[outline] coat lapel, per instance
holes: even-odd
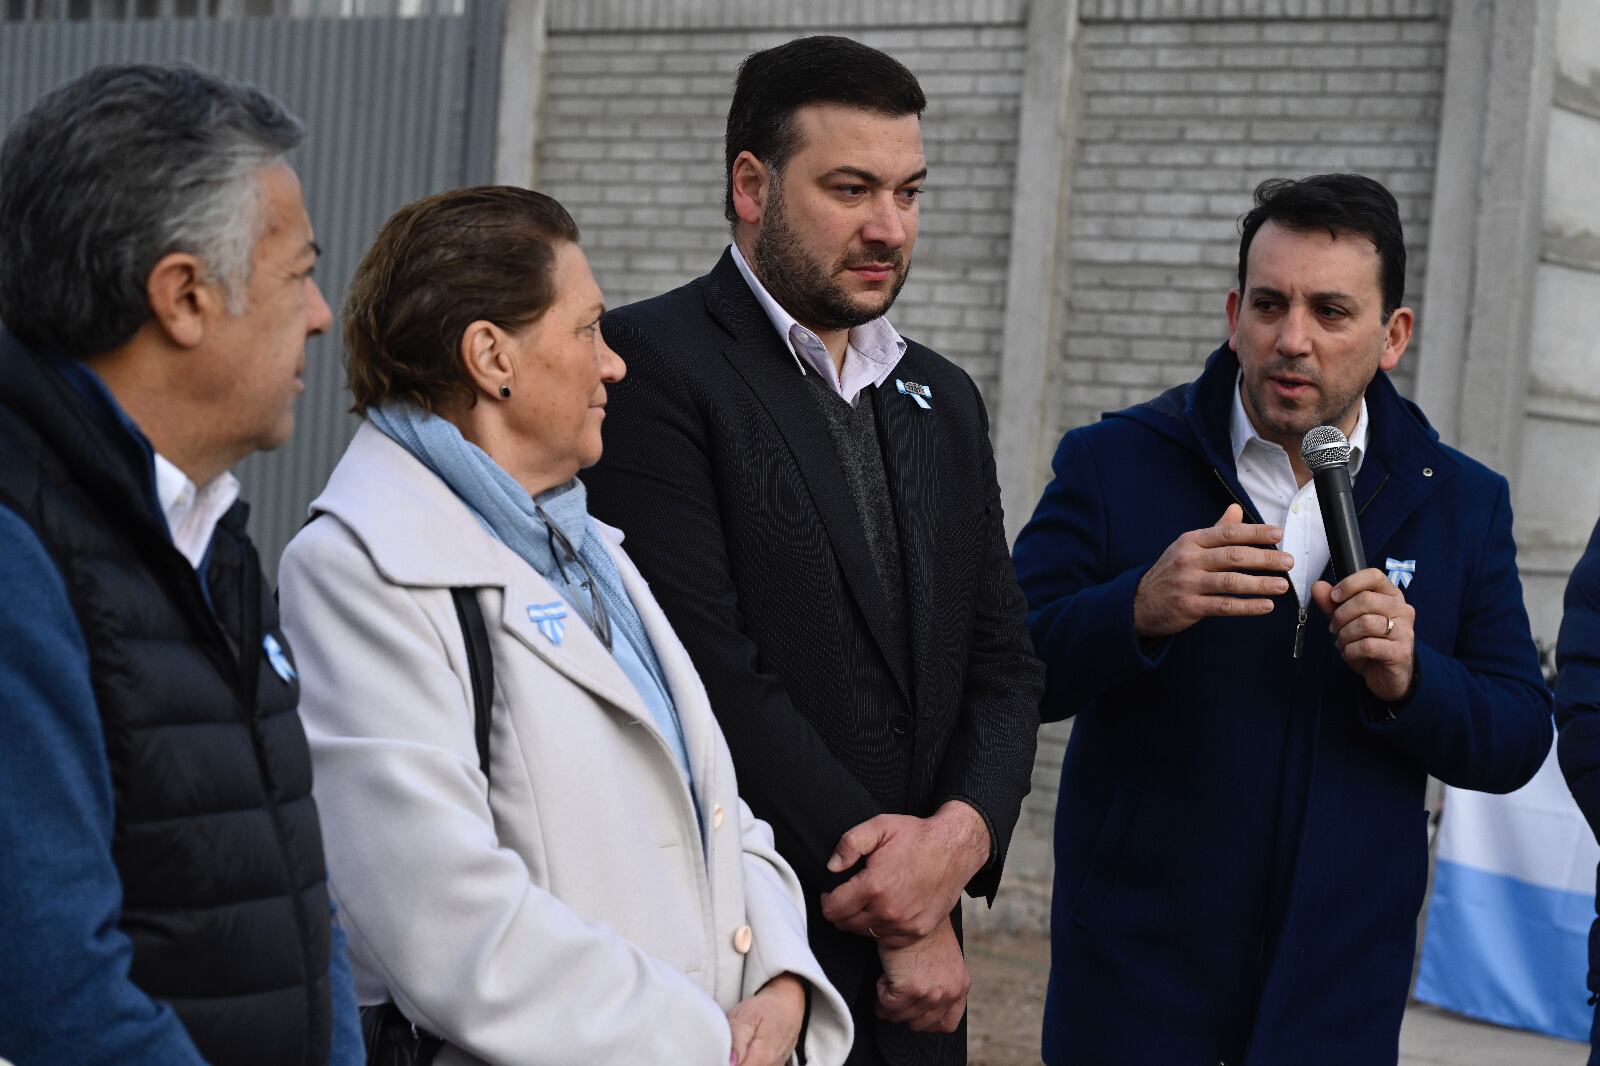
[[[704,282],[707,306],[734,338],[723,354],[758,399],[780,431],[807,486],[815,511],[826,533],[852,595],[900,687],[908,699],[911,693],[897,638],[885,607],[884,592],[872,563],[861,522],[844,477],[842,463],[786,342],[778,335],[727,252]]]
[[[528,612],[531,605],[563,602],[555,588],[506,546],[486,534],[472,514],[443,481],[369,423],[363,422],[322,494],[311,505],[312,512],[327,512],[345,524],[362,541],[380,574],[395,584],[419,587],[495,587],[504,589],[500,625],[549,666],[654,730],[656,726],[625,674],[577,613],[568,606],[559,644],[546,635]],[[415,522],[415,515],[429,516],[426,522]]]
[[[898,391],[895,381],[915,382],[919,366],[910,350],[883,385],[871,389],[888,487],[900,541],[902,575],[914,678],[934,678],[940,673],[926,660],[938,643],[933,640],[932,626],[940,615],[933,569],[939,546],[935,538],[941,507],[939,409],[937,396],[928,409]]]
[[[548,665],[607,701],[653,732],[660,731],[630,681],[610,653],[593,633],[579,612],[566,603],[554,587],[514,555],[511,561],[521,566],[508,565],[501,617],[502,626]],[[530,609],[559,603],[566,611],[558,644],[530,613]]]
[[[1420,422],[1384,375],[1367,390],[1370,426],[1368,451],[1354,485],[1354,497],[1368,566],[1383,569],[1385,548],[1402,524],[1445,482],[1457,473],[1460,465],[1437,442],[1430,429]]]

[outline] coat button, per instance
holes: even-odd
[[[910,714],[902,712],[895,715],[890,723],[893,734],[900,736],[905,736],[910,734],[913,720]]]
[[[724,822],[725,814],[722,804],[716,804],[713,809],[712,816],[712,824],[714,829],[720,828]]]
[[[735,951],[742,955],[749,952],[753,943],[753,932],[750,926],[742,925],[734,932],[732,941]]]

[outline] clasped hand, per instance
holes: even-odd
[[[899,815],[879,815],[850,829],[841,838],[827,868],[840,873],[864,858],[866,865],[845,883],[822,897],[823,915],[841,930],[875,938],[884,972],[877,985],[876,1015],[919,1031],[954,1032],[964,1015],[971,978],[949,918],[965,885],[988,862],[990,842],[987,826],[975,809],[960,800],[951,800],[928,819]]]
[[[947,921],[965,885],[988,861],[989,841],[986,824],[973,808],[960,800],[951,800],[928,818],[889,814],[875,816],[844,833],[827,865],[836,874],[865,858],[864,868],[821,899],[823,916],[843,931],[872,936],[888,947],[903,947],[925,939]]]
[[[879,953],[884,971],[877,984],[877,1000],[875,1011],[878,1017],[903,1024],[916,1031],[954,1032],[964,1016],[971,978],[951,923],[947,918],[927,937],[904,947],[891,947],[880,944]]]
[[[732,1039],[730,1066],[782,1066],[789,1061],[796,1047],[804,1017],[805,992],[799,978],[785,972],[769,980],[755,993],[737,1004],[727,1012]]]

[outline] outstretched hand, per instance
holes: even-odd
[[[1271,571],[1285,574],[1294,567],[1293,556],[1274,547],[1282,538],[1282,530],[1276,526],[1243,523],[1243,507],[1231,503],[1214,526],[1187,532],[1174,541],[1141,579],[1134,599],[1134,626],[1141,638],[1175,635],[1204,618],[1269,615],[1273,608],[1272,597],[1288,591],[1288,580],[1277,573],[1262,575],[1243,571]]]

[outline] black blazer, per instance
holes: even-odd
[[[793,357],[726,252],[710,274],[674,291],[606,314],[603,336],[628,364],[628,375],[610,389],[603,459],[583,475],[594,515],[626,532],[625,544],[696,663],[735,760],[742,796],[774,829],[778,846],[805,884],[813,945],[830,978],[857,1012],[857,1046],[871,1054],[873,984],[881,971],[871,940],[838,932],[819,914],[818,897],[847,878],[824,868],[843,832],[880,812],[927,815],[957,796],[977,807],[991,828],[995,858],[966,888],[992,901],[1013,827],[1030,783],[1043,674],[1025,629],[1025,608],[1009,560],[985,409],[972,379],[948,360],[913,342],[885,385],[870,389],[901,546],[906,625],[895,632],[838,454]],[[964,1062],[964,1039],[924,1037],[878,1021],[879,1045],[891,1061]],[[928,410],[897,390],[895,379],[931,388]]]

